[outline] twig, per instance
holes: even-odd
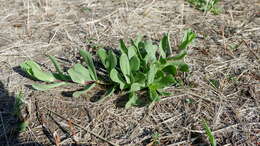
[[[95,133],[91,131],[90,131],[84,127],[72,121],[70,122],[77,127],[78,127],[89,133],[102,140],[110,144],[111,145],[115,146],[119,146],[119,145],[112,142],[106,139]],[[61,118],[67,121],[69,120],[64,117],[53,111],[52,111],[49,109],[45,107],[48,111]]]

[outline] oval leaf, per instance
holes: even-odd
[[[120,57],[120,67],[123,74],[125,78],[127,83],[130,84],[130,78],[129,78],[131,73],[130,66],[128,58],[126,54],[122,54]]]
[[[112,81],[117,83],[120,84],[120,89],[123,89],[125,85],[125,82],[116,69],[112,69],[110,73],[110,77]]]
[[[102,63],[107,70],[109,66],[108,67],[108,62],[106,61],[108,57],[106,50],[102,48],[100,48],[97,52],[97,54],[99,57]]]
[[[171,74],[174,76],[177,74],[177,70],[175,66],[173,65],[170,65],[166,66],[164,69],[163,67],[163,72]]]
[[[92,78],[91,78],[88,70],[80,64],[75,64],[72,68],[68,70],[68,72],[73,82],[81,84],[85,84],[88,81],[92,81]]]
[[[138,57],[137,56],[133,56],[130,60],[130,65],[131,71],[138,71],[140,67],[140,61]]]

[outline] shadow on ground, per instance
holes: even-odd
[[[20,141],[19,138],[20,130],[22,122],[21,117],[19,117],[17,116],[22,114],[21,113],[20,109],[18,114],[17,112],[17,101],[15,97],[15,96],[8,92],[3,83],[0,80],[0,132],[0,146],[23,145],[29,146],[32,145],[42,145],[36,142],[26,142],[26,145],[25,143]]]

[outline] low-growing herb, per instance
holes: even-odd
[[[170,42],[169,34],[165,34],[160,42],[159,46],[150,40],[144,40],[141,35],[134,40],[130,40],[131,44],[127,45],[122,39],[119,44],[120,53],[115,53],[111,50],[106,50],[102,48],[98,49],[96,53],[105,71],[105,75],[97,72],[91,53],[85,50],[80,50],[79,52],[86,64],[74,64],[71,68],[64,72],[58,63],[55,57],[51,56],[49,57],[56,68],[56,72],[44,72],[37,63],[31,60],[25,62],[20,65],[23,70],[33,79],[47,83],[44,84],[33,84],[32,87],[38,90],[46,90],[57,87],[74,83],[78,84],[82,86],[82,90],[73,93],[73,97],[78,97],[82,94],[90,90],[97,85],[103,85],[108,88],[107,92],[102,96],[101,101],[119,91],[121,91],[127,95],[128,99],[125,105],[126,108],[133,106],[139,105],[142,103],[140,95],[140,92],[145,92],[148,97],[146,99],[149,103],[159,101],[162,96],[167,96],[171,95],[163,90],[167,87],[178,83],[178,81],[175,77],[181,72],[189,72],[189,66],[185,63],[184,58],[187,54],[187,46],[193,41],[196,36],[191,30],[187,30],[185,33],[180,45],[178,47],[178,54],[173,55],[172,50],[173,52]]]

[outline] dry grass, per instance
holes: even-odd
[[[0,90],[0,131],[5,131],[0,136],[0,145],[36,144],[52,145],[60,141],[61,146],[73,143],[91,145],[109,145],[101,137],[112,143],[123,145],[146,145],[150,143],[152,134],[159,133],[161,145],[183,145],[207,143],[203,130],[201,120],[206,119],[213,130],[219,145],[256,145],[260,138],[260,55],[260,3],[256,0],[223,0],[220,4],[223,8],[223,12],[219,15],[200,12],[192,8],[183,0],[172,1],[168,0],[139,1],[135,0],[117,0],[112,2],[105,0],[75,0],[71,1],[61,0],[0,0],[0,80],[2,84]],[[61,58],[63,63],[68,67],[79,60],[76,59],[79,47],[93,50],[86,41],[93,39],[92,43],[101,44],[111,47],[117,47],[118,39],[134,37],[138,33],[144,34],[156,40],[160,38],[164,32],[170,32],[173,46],[177,45],[185,28],[191,28],[199,35],[196,41],[189,50],[189,54],[186,60],[191,66],[191,73],[183,75],[185,85],[181,87],[167,89],[175,94],[171,97],[165,98],[159,102],[148,107],[125,109],[118,107],[116,96],[103,103],[94,103],[85,98],[75,99],[63,95],[62,91],[73,91],[75,87],[69,87],[65,89],[56,89],[49,92],[34,91],[24,85],[33,82],[21,76],[16,68],[21,62],[27,59],[34,59],[47,68],[50,63],[43,54],[51,54]],[[13,102],[13,93],[23,89],[25,95],[30,117],[30,125],[27,131],[15,136],[13,132],[16,120],[10,113]],[[219,80],[220,88],[213,88],[209,83],[210,79]],[[75,122],[78,126],[71,124]]]

